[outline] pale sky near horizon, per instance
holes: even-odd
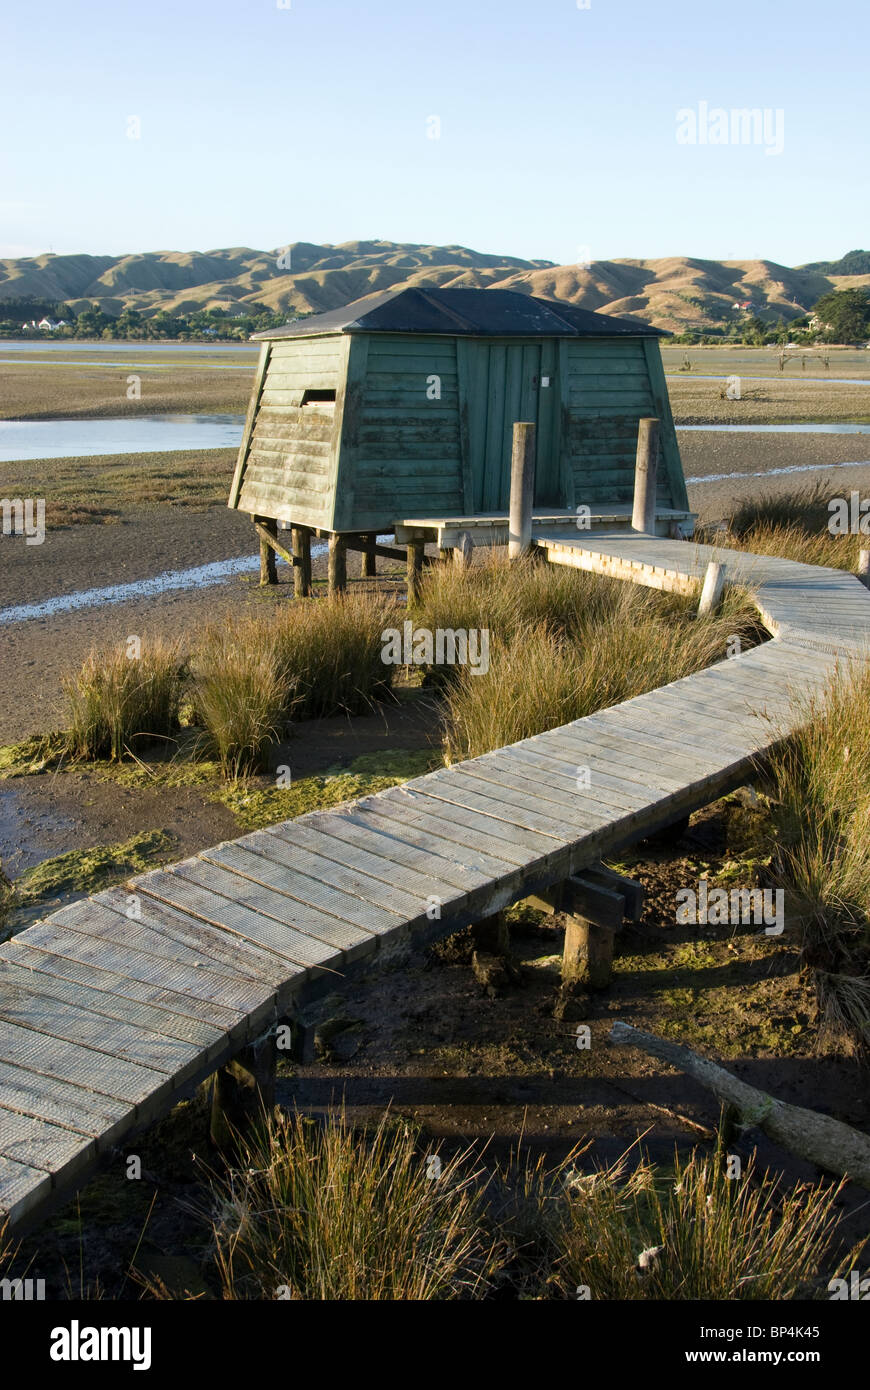
[[[7,0],[0,24],[5,73],[0,92],[0,256],[83,252],[102,254],[246,246],[269,250],[296,241],[336,243],[360,238],[452,245],[570,264],[589,259],[683,255],[720,259],[766,258],[787,265],[832,258],[870,243],[866,118],[868,0],[728,0],[587,0],[418,0],[81,0],[80,4]],[[731,143],[740,126],[715,114],[744,108],[769,113],[754,141]]]

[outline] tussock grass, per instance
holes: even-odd
[[[186,671],[179,644],[155,639],[143,647],[138,658],[129,658],[124,647],[90,653],[77,674],[62,682],[67,704],[68,725],[65,735],[66,751],[75,758],[119,760],[132,751],[134,746],[172,737],[178,730],[180,709],[185,687]]]
[[[613,1165],[591,1173],[561,1171],[568,1195],[556,1237],[559,1253],[554,1272],[561,1291],[567,1295],[586,1285],[593,1299],[720,1300],[784,1300],[807,1296],[822,1270],[839,1218],[835,1203],[840,1190],[823,1184],[788,1191],[768,1174],[757,1175],[751,1163],[739,1178],[728,1178],[725,1150],[720,1146],[711,1155],[695,1150],[688,1159],[675,1158],[673,1176],[667,1180],[645,1159],[629,1169],[626,1154]]]
[[[299,1115],[278,1115],[243,1147],[238,1168],[212,1183],[217,1216],[213,1218],[214,1259],[224,1299],[274,1298],[279,1287],[289,1288],[291,1298],[305,1300],[417,1300],[471,1298],[482,1294],[496,1263],[495,1240],[484,1230],[478,1172],[466,1154],[443,1160],[439,1177],[429,1176],[431,1166],[412,1129],[386,1114],[371,1133],[353,1131],[342,1113],[321,1127]]]
[[[729,639],[737,635],[744,646],[756,639],[761,626],[743,594],[730,591],[718,613],[699,620],[692,600],[560,568],[531,563],[512,567],[489,561],[477,576],[476,568],[424,586],[422,609],[430,625],[488,627],[490,631],[489,672],[476,674],[468,667],[452,667],[445,691],[444,742],[446,762],[472,757],[566,723],[679,678],[727,656]]]
[[[274,1110],[240,1146],[232,1168],[209,1176],[209,1208],[201,1213],[211,1232],[211,1284],[225,1301],[285,1297],[301,1300],[564,1299],[588,1296],[595,1300],[777,1300],[826,1296],[825,1279],[854,1265],[859,1252],[836,1250],[841,1184],[790,1187],[750,1163],[740,1176],[728,1177],[726,1148],[696,1149],[667,1168],[655,1166],[632,1146],[613,1164],[591,1169],[581,1164],[590,1144],[580,1144],[560,1163],[519,1149],[494,1169],[485,1169],[473,1148],[442,1159],[409,1124],[385,1114],[374,1127],[352,1128],[343,1112],[323,1123]],[[150,1296],[173,1297],[164,1284],[140,1278]]]
[[[726,520],[725,531],[702,527],[697,538],[712,544],[793,560],[797,562],[856,571],[860,549],[867,544],[867,538],[859,535],[832,535],[827,528],[831,515],[827,506],[831,496],[830,489],[818,483],[787,494],[773,494],[743,501]]]
[[[770,768],[774,786],[771,811],[776,839],[774,861],[779,880],[789,894],[801,928],[803,960],[815,973],[822,1025],[860,1044],[870,1044],[870,722],[866,716],[870,697],[870,668],[857,666],[837,673],[823,693],[802,702],[802,725],[773,757]]]
[[[275,625],[276,638],[284,665],[291,675],[299,698],[294,713],[298,719],[324,717],[345,713],[351,715],[369,711],[374,703],[388,694],[394,668],[381,660],[383,630],[399,623],[404,614],[392,601],[376,594],[349,594],[286,607]]]
[[[194,662],[193,698],[196,722],[203,727],[202,751],[218,760],[224,776],[235,780],[267,768],[270,747],[282,736],[297,699],[296,684],[285,659],[274,624],[269,618],[247,618],[209,626],[199,645]]]

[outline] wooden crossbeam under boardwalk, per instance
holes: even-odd
[[[549,560],[664,588],[697,589],[712,558],[725,563],[730,581],[749,586],[775,640],[666,686],[562,727],[329,811],[314,813],[240,838],[53,913],[0,947],[0,1210],[15,1228],[35,1219],[79,1185],[103,1155],[161,1115],[207,1076],[264,1037],[312,992],[400,945],[444,935],[591,869],[607,854],[717,798],[750,777],[755,761],[775,746],[799,719],[792,697],[822,691],[839,662],[868,655],[870,594],[857,578],[841,572],[632,533],[552,533],[536,525],[531,539]],[[632,891],[603,883],[599,898],[620,897],[625,911]],[[434,895],[441,901],[441,919],[433,924],[426,910]],[[574,911],[593,913],[589,893]]]

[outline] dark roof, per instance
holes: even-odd
[[[251,336],[257,339],[286,338],[331,333],[377,332],[450,335],[550,337],[637,336],[667,336],[663,331],[639,321],[597,314],[565,301],[550,300],[511,290],[468,288],[403,288],[370,295],[339,308]]]

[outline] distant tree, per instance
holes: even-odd
[[[870,336],[870,293],[865,289],[849,289],[844,291],[834,291],[820,298],[813,308],[824,337],[829,342],[849,343],[862,340]]]

